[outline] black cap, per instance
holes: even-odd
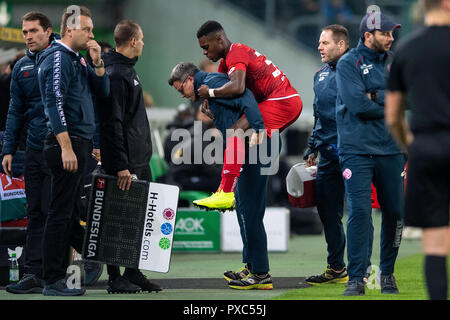
[[[382,32],[386,32],[391,31],[398,28],[401,28],[401,24],[394,23],[388,16],[380,12],[374,12],[368,13],[362,18],[360,25],[360,33],[361,37],[364,37],[365,32],[372,32],[370,31],[378,30]]]

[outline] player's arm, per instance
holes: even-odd
[[[215,98],[231,98],[239,96],[243,94],[245,90],[245,85],[246,71],[237,69],[239,70],[235,70],[229,75],[230,81],[218,88],[210,89],[207,85],[203,85],[199,87],[198,92],[199,96],[204,99]]]
[[[410,145],[413,139],[413,136],[410,130],[405,117],[405,96],[403,92],[399,91],[388,91],[385,98],[385,119],[391,133],[394,138],[399,144],[405,153],[408,145]]]

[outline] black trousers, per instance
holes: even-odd
[[[46,284],[51,284],[65,277],[67,265],[67,248],[71,245],[77,252],[82,252],[84,230],[79,222],[79,209],[85,167],[89,150],[91,146],[90,141],[79,137],[71,136],[72,147],[78,161],[78,170],[74,173],[63,170],[61,154],[61,149],[56,139],[53,135],[48,135],[45,141],[44,155],[51,173],[51,193],[50,204],[43,237],[43,278]]]
[[[42,240],[49,206],[50,194],[50,171],[46,164],[43,152],[39,150],[35,150],[31,148],[27,148],[25,155],[25,173],[24,171],[26,197],[27,201],[27,212],[28,222],[25,251],[26,249],[25,260],[25,273],[32,274],[39,278],[42,278]]]
[[[144,167],[129,169],[129,170],[131,174],[136,174],[139,180],[152,181],[152,176],[151,171],[149,165]],[[107,271],[110,279],[114,279],[120,276],[120,268],[119,266],[111,265],[107,265]],[[130,268],[125,268],[125,274],[129,274],[130,275],[135,273],[139,270]],[[118,172],[111,172],[107,171],[106,174],[116,176]]]

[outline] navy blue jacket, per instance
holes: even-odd
[[[55,135],[66,131],[70,134],[91,140],[96,132],[95,115],[92,94],[101,97],[105,97],[109,95],[109,78],[106,74],[102,77],[98,77],[95,73],[94,69],[87,63],[81,54],[77,54],[57,41],[52,43],[51,47],[38,54],[39,74],[39,84],[46,117],[48,118],[47,126]]]
[[[380,53],[366,47],[360,39],[358,46],[347,53],[338,61],[336,73],[336,81],[338,92],[336,106],[336,119],[338,134],[338,143],[339,155],[353,154],[374,155],[391,155],[401,153],[385,125],[384,112],[384,93],[387,79],[386,64],[388,53]],[[378,94],[378,98],[368,99],[367,93]]]
[[[40,151],[43,149],[44,139],[47,132],[45,116],[38,83],[38,70],[36,60],[36,53],[27,50],[26,56],[17,62],[12,72],[10,92],[11,96],[6,125],[2,154],[15,154],[21,134],[26,122],[28,127],[27,143],[27,147]],[[60,36],[52,33],[51,41]]]
[[[222,134],[225,139],[226,137],[226,130],[231,128],[234,123],[244,114],[249,122],[252,128],[257,131],[266,129],[257,103],[252,92],[247,88],[241,96],[231,99],[215,99],[217,98],[208,99],[210,109],[215,118],[214,121],[215,126]],[[194,79],[194,88],[196,96],[198,96],[198,88],[204,84],[211,88],[218,88],[230,81],[227,75],[222,73],[207,73],[203,71],[196,72]]]
[[[314,74],[314,91],[315,95],[313,107],[314,113],[314,127],[308,142],[308,149],[305,155],[305,160],[310,153],[315,153],[323,147],[331,145],[337,146],[336,110],[336,101],[337,91],[335,75],[336,77],[336,63],[331,63],[325,65]]]

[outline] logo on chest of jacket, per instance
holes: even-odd
[[[141,83],[138,82],[138,80],[134,79],[134,85],[137,86]]]
[[[369,65],[363,64],[359,67],[363,70],[363,74],[365,75],[369,73],[369,70],[373,69],[373,65],[371,64]]]
[[[319,78],[318,82],[320,82],[324,80],[329,74],[329,72],[323,72],[319,74]]]

